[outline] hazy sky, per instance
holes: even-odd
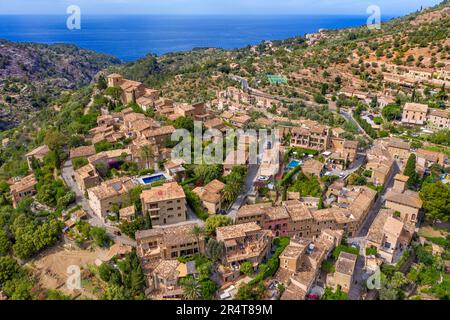
[[[79,5],[83,14],[315,14],[356,14],[361,15],[366,14],[366,10],[369,5],[376,5],[380,6],[382,14],[391,15],[402,15],[417,10],[422,6],[427,7],[441,2],[441,0],[0,0],[0,14],[65,14],[68,5]]]

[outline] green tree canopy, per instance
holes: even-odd
[[[423,201],[423,206],[425,210],[425,214],[427,219],[433,222],[437,220],[446,221],[450,218],[450,186],[444,184],[440,182],[436,182],[434,183],[427,183],[423,185],[420,192],[420,196]]]
[[[221,215],[216,215],[208,218],[205,223],[205,227],[204,229],[207,235],[215,235],[216,229],[220,227],[227,226],[232,224],[232,220],[229,217]]]

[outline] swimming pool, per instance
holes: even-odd
[[[156,173],[158,174],[148,175],[150,176],[145,176],[138,178],[139,183],[145,185],[151,184],[160,181],[165,181],[170,180],[170,177],[167,176],[163,173]]]
[[[299,160],[295,160],[295,159],[291,161],[290,162],[287,166],[288,169],[293,169],[297,167],[301,164]]]

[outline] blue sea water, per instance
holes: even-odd
[[[256,44],[264,40],[271,40],[284,39],[295,36],[302,36],[307,33],[317,32],[319,28],[332,29],[358,26],[366,23],[367,16],[301,15],[277,15],[272,16],[258,15],[217,16],[205,15],[116,15],[112,16],[100,15],[82,15],[81,20],[81,30],[69,30],[66,26],[67,16],[12,15],[14,16],[2,15],[0,19],[0,38],[18,42],[63,43],[69,43],[99,52],[111,54],[125,61],[135,60],[150,53],[161,55],[170,52],[190,50],[196,47],[217,47],[229,49],[243,47]]]

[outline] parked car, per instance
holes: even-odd
[[[316,294],[308,294],[307,297],[307,299],[312,300],[318,300],[319,298],[320,297]]]

